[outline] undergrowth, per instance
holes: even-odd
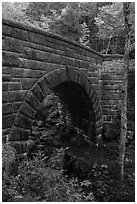
[[[74,178],[69,178],[62,174],[62,156],[65,150],[63,148],[59,149],[56,149],[47,163],[47,159],[39,152],[36,157],[31,160],[23,160],[19,165],[17,171],[17,175],[13,175],[3,169],[3,192],[2,197],[3,201],[8,202],[25,202],[29,201],[52,202],[75,202],[90,201],[94,201],[94,197],[92,192],[88,193],[88,195],[84,192],[83,187],[91,185],[90,181],[86,183],[78,181],[78,179]],[[5,144],[3,147],[3,152],[7,152],[7,154],[3,154],[3,161],[7,160],[8,155],[9,157],[8,151],[8,147],[7,149]],[[8,163],[10,166],[10,162],[11,156]],[[12,158],[15,158],[13,153]]]

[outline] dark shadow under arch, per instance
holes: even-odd
[[[58,94],[65,94],[59,97],[65,97],[61,100],[68,105],[68,107],[71,117],[71,122],[76,126],[82,130],[84,130],[84,133],[88,135],[94,135],[96,138],[101,132],[102,126],[102,122],[99,103],[97,95],[92,85],[86,76],[78,71],[77,69],[66,67],[66,69],[57,69],[44,75],[42,78],[40,78],[27,94],[20,107],[18,111],[15,119],[11,128],[9,136],[8,141],[12,143],[18,151],[20,153],[25,152],[27,147],[27,142],[29,139],[30,130],[32,125],[32,122],[42,102],[49,92],[51,89]],[[84,122],[81,121],[82,115],[85,122],[85,127],[84,127]],[[74,101],[69,100],[72,96]],[[66,93],[68,91],[71,93]],[[80,113],[80,108],[82,110]],[[90,131],[90,126],[92,127]]]
[[[54,93],[59,97],[63,104],[64,108],[63,112],[64,118],[63,118],[66,123],[72,125],[72,126],[77,128],[78,131],[84,134],[89,136],[91,140],[94,140],[96,135],[95,118],[95,114],[94,112],[92,103],[89,97],[84,89],[78,83],[71,81],[67,81],[60,84],[53,89]]]

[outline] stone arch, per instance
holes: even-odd
[[[42,102],[49,92],[52,89],[56,87],[60,84],[66,82],[72,82],[80,85],[85,91],[89,97],[92,103],[93,108],[95,115],[95,121],[96,137],[101,134],[102,124],[101,114],[100,109],[99,101],[95,90],[90,82],[87,77],[78,70],[67,66],[68,67],[64,68],[56,69],[48,73],[47,73],[35,83],[31,89],[30,89],[22,103],[18,111],[15,119],[11,128],[9,136],[8,141],[9,142],[14,145],[17,150],[18,153],[22,153],[26,151],[27,146],[27,142],[29,139],[30,130],[32,125],[33,120]]]

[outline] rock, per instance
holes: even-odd
[[[67,151],[64,156],[63,162],[63,166],[64,174],[65,175],[71,176],[72,175],[76,176],[80,178],[84,175],[84,172],[80,165],[80,161],[78,161],[74,154],[72,152],[68,151]]]
[[[97,167],[97,163],[94,163],[92,167],[94,169]]]
[[[104,164],[103,165],[102,163],[101,168],[108,168],[108,166]]]

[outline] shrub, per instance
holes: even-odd
[[[16,152],[14,148],[7,144],[3,144],[2,147],[2,200],[4,201],[8,201],[12,199],[12,197],[13,197],[18,194],[14,187],[13,180],[14,180],[14,176],[12,176],[14,168],[12,168],[16,166],[14,166],[16,159]]]
[[[9,186],[6,184],[3,189],[7,192],[3,194],[9,195],[2,200],[5,201],[20,201],[24,202],[29,201],[54,202],[72,202],[89,201],[93,201],[93,196],[91,192],[87,195],[83,192],[83,185],[86,184],[80,183],[77,179],[71,178],[71,179],[66,176],[62,175],[62,162],[65,149],[61,148],[62,149],[56,149],[48,162],[46,157],[40,153],[32,160],[26,160],[21,162],[18,168],[18,175],[16,176],[10,177],[11,181]]]
[[[23,161],[20,165],[18,171],[19,174],[16,178],[17,187],[20,194],[24,196],[25,195],[29,192],[30,196],[31,197],[35,197],[36,202],[37,201],[53,202],[68,201],[80,201],[84,198],[82,193],[80,194],[76,191],[77,181],[73,179],[69,180],[64,176],[62,174],[61,166],[59,166],[59,163],[61,163],[60,158],[62,158],[63,153],[64,149],[60,149],[62,150],[55,151],[51,158],[49,162],[45,162],[46,158],[42,157],[42,155],[36,156],[33,160],[29,161]]]

